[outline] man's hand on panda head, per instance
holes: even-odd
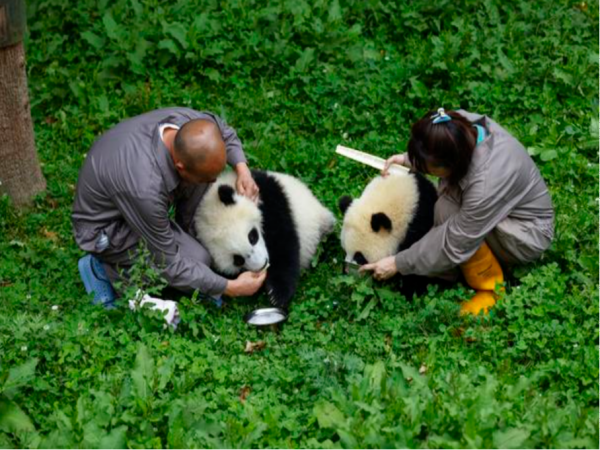
[[[373,277],[377,280],[385,280],[390,278],[398,273],[396,265],[394,256],[390,256],[382,259],[380,261],[373,263],[364,265],[359,268],[359,272],[362,273],[368,271],[373,271]]]
[[[239,163],[235,166],[235,170],[237,175],[236,185],[236,189],[239,194],[247,197],[257,204],[258,200],[259,189],[255,182],[249,169],[246,163]]]
[[[241,273],[235,280],[228,280],[224,294],[230,297],[249,296],[255,294],[265,281],[266,277],[266,271],[260,272],[247,272],[249,271]]]

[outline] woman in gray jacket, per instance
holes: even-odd
[[[431,112],[413,125],[407,154],[395,155],[387,160],[384,175],[391,164],[400,164],[440,178],[434,226],[419,242],[394,256],[363,266],[362,270],[372,270],[375,279],[386,279],[397,273],[404,275],[414,274],[446,278],[458,275],[455,270],[459,267],[469,285],[478,292],[475,296],[461,305],[461,313],[478,314],[482,309],[485,313],[496,301],[495,286],[504,281],[500,263],[507,265],[530,262],[538,258],[550,245],[554,231],[554,213],[549,192],[535,164],[521,143],[502,127],[487,117],[462,110],[445,112],[442,107],[436,113]]]

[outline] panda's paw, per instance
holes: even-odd
[[[280,307],[281,303],[278,299],[274,296],[272,291],[271,291],[267,293],[269,301],[274,307]]]
[[[277,301],[274,295],[273,289],[271,288],[267,288],[266,291],[267,296],[270,303],[274,306],[276,306]]]
[[[276,296],[273,291],[272,289],[268,290],[267,291],[267,296],[269,301],[272,306],[281,309],[287,310],[288,304],[288,302],[284,301]]]
[[[271,305],[278,308],[287,310],[295,292],[295,284],[285,283],[281,280],[272,277],[272,274],[266,281],[263,292],[266,294]]]

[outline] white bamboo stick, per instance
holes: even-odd
[[[364,164],[377,169],[383,170],[386,161],[382,158],[357,150],[340,145],[336,146],[336,153]],[[388,172],[392,174],[401,175],[409,173],[409,169],[401,165],[393,164],[390,167]]]

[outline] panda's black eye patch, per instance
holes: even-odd
[[[233,261],[235,266],[238,267],[242,267],[245,263],[245,259],[243,256],[236,254],[233,257]]]
[[[361,265],[367,264],[368,262],[364,256],[361,252],[356,252],[354,256],[354,261],[357,263]]]
[[[219,198],[224,205],[229,206],[235,204],[235,200],[234,196],[235,192],[233,188],[231,186],[227,185],[220,185],[218,188],[218,194]]]
[[[374,232],[378,232],[382,228],[390,232],[392,228],[392,223],[388,216],[384,213],[377,213],[372,215],[371,220],[371,226]]]
[[[258,242],[259,236],[258,232],[256,228],[253,228],[248,235],[248,238],[251,245],[255,245]]]

